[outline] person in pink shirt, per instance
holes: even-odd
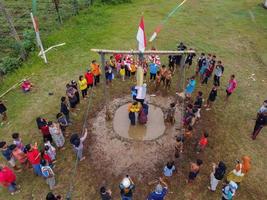
[[[226,93],[226,99],[224,100],[228,101],[229,96],[232,94],[237,87],[237,82],[235,78],[235,77],[234,73],[233,75],[231,75],[228,86],[227,87],[226,91],[227,95]]]
[[[28,80],[24,79],[22,85],[21,83],[21,87],[23,91],[24,93],[25,91],[25,93],[30,91],[32,86],[31,82]]]

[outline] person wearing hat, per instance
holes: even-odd
[[[19,188],[16,183],[16,176],[12,170],[6,166],[0,165],[0,185],[4,187],[7,187],[11,195],[15,195],[13,194],[18,193],[21,192],[17,189]]]
[[[51,192],[49,192],[46,197],[46,200],[62,200],[62,199],[61,195],[55,195]]]
[[[120,190],[121,198],[121,200],[132,200],[133,195],[133,191],[135,188],[134,182],[132,180],[127,174],[126,177],[125,176],[119,186]]]
[[[234,195],[235,195],[236,191],[237,190],[238,186],[235,182],[231,181],[230,180],[229,184],[228,184],[225,186],[224,187],[222,190],[222,200],[232,200]]]
[[[159,178],[159,182],[161,182],[156,186],[155,191],[151,192],[148,197],[147,200],[164,200],[165,196],[166,196],[168,191],[168,187],[167,183],[162,180],[162,178]]]
[[[263,104],[259,110],[257,114],[257,118],[255,124],[254,129],[251,136],[253,140],[255,140],[257,136],[263,127],[267,125],[267,101],[266,99],[263,103]]]

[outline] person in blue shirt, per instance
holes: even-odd
[[[152,80],[152,78],[155,82],[157,72],[158,70],[158,65],[152,62],[152,64],[151,62],[149,66],[150,70],[150,80]]]
[[[120,190],[121,198],[121,200],[132,200],[133,198],[133,192],[135,188],[134,182],[132,180],[127,174],[126,177],[125,176],[119,186]]]
[[[151,192],[148,197],[147,200],[164,200],[165,196],[167,195],[168,189],[167,183],[165,182],[160,178],[159,179],[160,183],[156,186],[155,191]]]
[[[168,162],[166,166],[164,167],[163,172],[164,176],[169,177],[171,177],[172,176],[174,171],[175,171],[175,166],[173,160],[172,162]]]
[[[187,98],[190,98],[195,89],[196,85],[196,83],[195,76],[192,76],[188,81],[188,83],[186,87],[185,92]]]

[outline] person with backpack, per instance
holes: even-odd
[[[49,186],[50,190],[53,190],[55,187],[56,182],[55,181],[55,175],[52,169],[47,163],[47,161],[43,159],[44,160],[41,160],[40,164],[42,175],[45,178],[46,182]]]
[[[235,182],[231,181],[230,180],[229,184],[225,185],[222,190],[222,200],[232,200],[234,195],[235,195],[236,191],[238,187],[238,186]]]
[[[73,146],[75,152],[79,161],[82,161],[86,158],[83,155],[83,147],[84,147],[83,143],[87,137],[88,133],[87,128],[85,128],[84,133],[84,135],[80,138],[78,134],[73,134],[70,139],[70,142]]]
[[[220,180],[221,181],[223,179],[226,172],[226,168],[227,169],[225,165],[222,161],[220,161],[217,166],[214,162],[213,165],[213,170],[211,174],[210,175],[210,186],[208,188],[210,191],[215,192],[217,186]]]
[[[121,200],[132,200],[133,194],[133,190],[135,189],[135,185],[131,178],[129,177],[131,176],[126,175],[126,178],[125,176],[119,186],[120,190],[121,198]]]

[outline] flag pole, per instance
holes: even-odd
[[[47,60],[44,50],[40,36],[39,29],[38,31],[38,26],[36,18],[35,19],[32,12],[30,13],[32,21],[36,35],[36,37],[37,43],[41,50],[42,58],[43,58],[45,63],[47,63]]]

